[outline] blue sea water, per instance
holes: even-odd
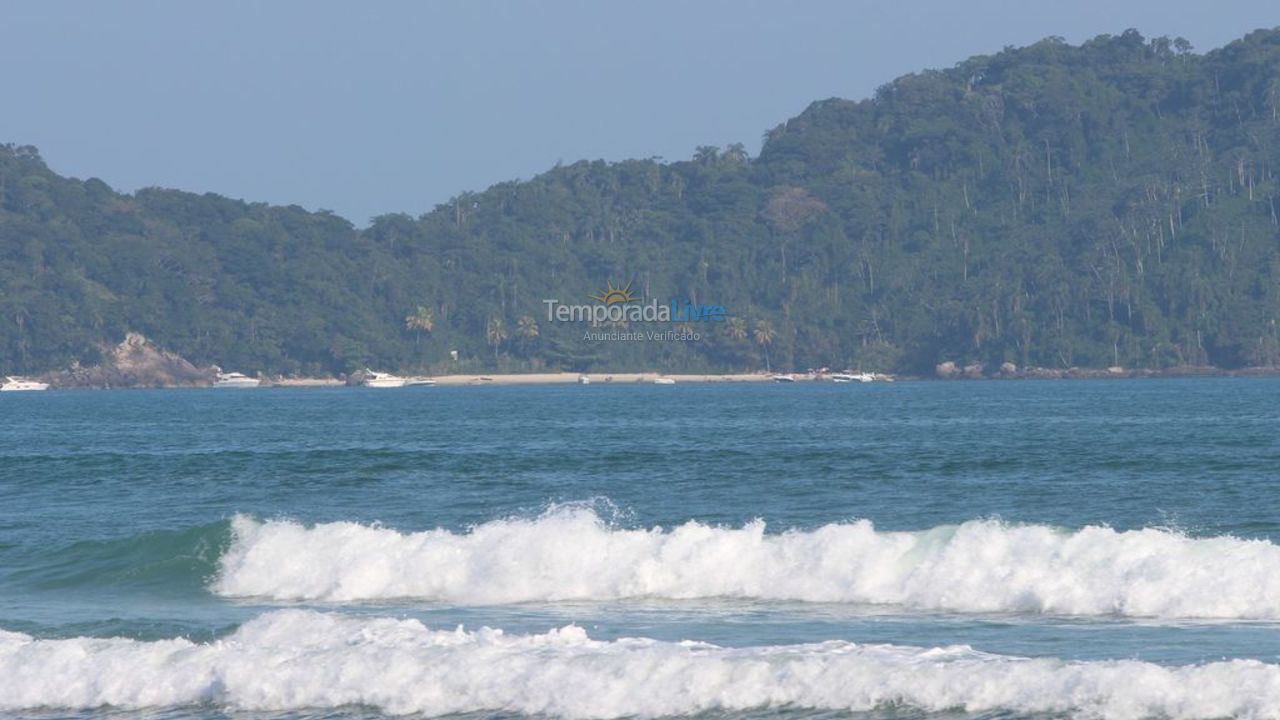
[[[1219,717],[1280,715],[1280,382],[1263,378],[1074,382],[644,385],[45,392],[0,395],[0,712],[13,716],[114,715],[148,717],[446,715],[592,717],[730,715]]]

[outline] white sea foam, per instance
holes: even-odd
[[[743,648],[637,639],[594,641],[575,625],[536,635],[506,635],[501,630],[432,631],[415,620],[353,618],[304,610],[281,610],[262,615],[222,640],[199,645],[182,639],[148,642],[123,639],[33,639],[22,634],[0,632],[0,710],[101,707],[150,708],[208,704],[235,709],[270,711],[362,705],[393,713],[444,714],[495,711],[577,718],[652,717],[782,707],[847,710],[903,705],[929,711],[944,710],[1077,713],[1098,718],[1280,717],[1280,666],[1242,660],[1170,668],[1132,660],[1076,662],[991,655],[960,646],[929,649],[832,641],[816,644]]]
[[[1196,538],[1165,529],[1121,531],[1095,526],[1072,531],[984,520],[914,532],[880,532],[868,521],[829,525],[812,530],[767,534],[761,521],[730,529],[690,522],[671,529],[629,530],[610,527],[589,509],[569,507],[536,518],[494,520],[461,534],[442,530],[409,533],[345,522],[307,526],[287,521],[260,522],[241,515],[233,521],[234,541],[222,557],[212,590],[226,596],[256,596],[284,600],[348,601],[399,598],[475,604],[651,597],[678,599],[725,597],[820,602],[892,604],[910,608],[970,612],[1020,612],[1177,618],[1280,618],[1280,548],[1268,541],[1228,537]]]

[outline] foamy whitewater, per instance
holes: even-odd
[[[223,556],[213,588],[219,595],[336,602],[400,598],[468,604],[637,598],[687,599],[720,597],[819,602],[889,604],[910,608],[964,612],[1011,612],[1175,618],[1280,618],[1280,548],[1268,541],[1227,537],[1195,538],[1164,528],[1120,532],[1103,526],[1074,530],[982,520],[916,532],[881,532],[867,520],[771,534],[759,520],[734,529],[689,522],[674,528],[640,530],[611,527],[589,508],[565,506],[533,519],[503,519],[484,523],[463,534],[439,530],[410,533],[347,522],[307,525],[286,521],[261,522],[242,515],[233,519],[233,544]]]
[[[7,720],[278,720],[380,720],[403,715],[488,720],[655,718],[698,720],[1107,720],[1280,717],[1280,432],[1280,383],[1274,379],[989,383],[623,384],[600,381],[589,385],[469,388],[7,393],[0,400],[0,719]]]
[[[767,647],[725,648],[698,642],[671,643],[638,638],[604,642],[591,640],[582,628],[569,626],[543,634],[511,635],[487,628],[472,632],[430,630],[417,620],[361,619],[301,610],[280,610],[261,615],[224,639],[198,645],[183,639],[149,642],[121,639],[36,640],[18,633],[0,633],[0,709],[119,707],[145,708],[199,705],[269,711],[366,705],[389,713],[445,714],[496,711],[574,718],[658,717],[721,710],[780,708],[866,710],[899,704],[923,710],[1073,712],[1100,718],[1280,717],[1280,667],[1252,660],[1169,668],[1136,661],[1069,662],[991,655],[960,646],[930,649],[842,642]]]

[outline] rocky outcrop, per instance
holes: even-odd
[[[216,368],[199,368],[177,354],[157,347],[141,334],[130,332],[120,344],[106,351],[102,364],[86,367],[76,365],[68,369],[46,374],[42,379],[55,388],[177,387],[208,386],[216,376]]]
[[[1031,379],[1110,379],[1168,377],[1202,377],[1235,375],[1258,376],[1270,376],[1280,374],[1280,370],[1264,368],[1248,368],[1241,370],[1231,371],[1205,366],[1180,366],[1158,369],[1138,368],[1134,369],[1117,366],[1102,368],[1074,367],[1062,368],[1048,368],[1031,366],[1010,371],[1002,365],[1000,376],[1004,378]],[[1012,366],[1012,362],[1005,365]]]

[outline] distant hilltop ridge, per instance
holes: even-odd
[[[217,364],[252,374],[333,376],[369,366],[415,374],[550,371],[732,372],[836,367],[933,377],[943,362],[997,376],[1004,365],[1066,373],[1071,369],[1272,368],[1280,365],[1280,30],[1258,30],[1220,49],[1197,55],[1185,41],[1123,32],[1072,45],[1055,38],[892,80],[865,101],[823,100],[768,132],[760,157],[750,158],[741,145],[699,147],[689,161],[573,162],[536,177],[463,194],[421,216],[386,215],[361,230],[336,215],[156,188],[121,195],[101,181],[59,177],[30,146],[0,146],[0,373],[35,374],[57,368],[117,368],[116,341],[138,331],[199,369]],[[575,323],[547,321],[544,300],[581,304],[613,286],[629,286],[639,302],[677,298],[724,308],[724,321],[697,328],[698,340],[642,343],[589,341]],[[165,384],[195,382],[181,365],[165,370]]]

